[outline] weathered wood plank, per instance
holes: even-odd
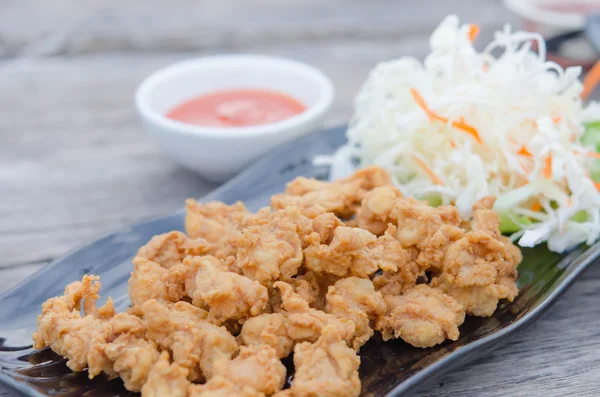
[[[397,40],[410,36],[426,37],[434,26],[447,14],[456,13],[465,19],[487,26],[497,27],[514,18],[498,0],[422,0],[417,3],[408,1],[318,0],[255,1],[225,0],[173,0],[166,5],[162,0],[150,0],[137,2],[58,0],[45,4],[35,0],[6,0],[0,3],[0,56],[76,54],[105,51],[218,50],[238,50],[260,45],[288,45],[300,42],[367,39],[371,41],[386,40]]]

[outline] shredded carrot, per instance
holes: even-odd
[[[567,201],[567,207],[571,207],[573,203],[572,199],[570,196]]]
[[[556,116],[552,118],[552,119],[555,124],[561,123],[560,122],[562,119],[562,117],[560,116]]]
[[[531,211],[537,212],[541,210],[542,208],[542,206],[539,201],[536,200],[530,208]]]
[[[443,119],[442,117],[438,115],[430,109],[429,108],[425,102],[423,98],[417,90],[411,87],[410,91],[416,103],[419,105],[429,118],[432,121],[437,119],[438,120]]]
[[[572,142],[575,140],[575,134],[571,133],[569,137],[569,141]]]
[[[525,173],[529,174],[531,171],[532,170],[531,167],[521,164],[519,164],[520,167]],[[527,183],[529,182],[525,183],[525,184],[529,184]]]
[[[480,29],[478,25],[474,24],[470,24],[469,27],[468,36],[470,41],[473,42],[474,42],[478,35],[480,31]]]
[[[452,140],[451,139],[450,144],[452,148],[456,148],[457,146],[454,140]]]
[[[588,72],[585,77],[583,83],[583,91],[581,95],[583,100],[587,99],[589,96],[600,82],[600,61],[598,61]]]
[[[525,173],[529,174],[531,171],[531,167],[529,166],[523,165],[525,164],[518,163],[520,167]],[[525,184],[529,184],[527,183],[529,182],[525,183]]]
[[[552,155],[550,154],[546,157],[545,162],[544,171],[544,175],[547,179],[551,178],[552,174]]]
[[[525,146],[522,146],[517,153],[517,154],[528,157],[532,157],[532,155],[527,149]]]
[[[600,190],[600,183],[598,182],[594,182],[594,185],[599,192]]]
[[[575,155],[581,155],[586,157],[590,157],[600,159],[600,153],[594,152],[587,152],[583,153],[579,152],[574,152]]]
[[[436,113],[428,107],[423,98],[417,90],[411,87],[410,91],[415,101],[422,109],[426,114],[431,121],[435,120],[443,122],[448,123],[449,119],[441,116]],[[452,121],[451,125],[455,128],[460,129],[469,134],[479,143],[482,144],[483,143],[479,134],[476,128],[466,123],[462,117],[458,120]]]
[[[415,161],[427,174],[430,178],[434,184],[440,185],[444,184],[441,178],[437,175],[418,157],[414,155],[413,156],[413,157]]]
[[[454,127],[462,130],[466,132],[472,136],[479,144],[483,143],[479,134],[476,128],[468,124],[463,120],[465,119],[461,117],[458,121],[454,121],[450,124]]]

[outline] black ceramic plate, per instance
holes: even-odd
[[[86,373],[71,373],[60,358],[49,350],[35,351],[31,348],[31,338],[42,302],[48,298],[61,294],[65,284],[80,278],[85,273],[101,275],[103,297],[114,296],[117,309],[123,310],[128,306],[127,283],[132,267],[130,262],[133,254],[154,235],[183,227],[183,213],[139,224],[121,232],[107,236],[68,254],[47,266],[18,286],[0,297],[0,385],[26,396],[89,396],[102,397],[135,395],[124,390],[120,380],[99,377],[89,382]],[[430,380],[451,368],[481,356],[501,343],[512,334],[540,316],[576,278],[587,267],[600,255],[600,244],[590,247],[578,248],[565,255],[552,254],[544,246],[523,250],[524,260],[519,269],[520,296],[511,304],[502,304],[491,318],[469,318],[461,328],[461,339],[428,349],[415,349],[400,341],[383,342],[375,337],[360,350],[362,363],[360,368],[363,396],[399,396],[423,381]],[[278,149],[208,196],[203,200],[221,200],[229,204],[242,199],[252,211],[267,204],[270,196],[283,190],[285,183],[298,176],[327,178],[327,169],[312,166],[311,160],[315,155],[330,153],[344,142],[344,128],[340,127],[308,136]]]

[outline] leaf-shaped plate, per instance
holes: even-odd
[[[183,212],[170,216],[138,224],[120,232],[109,235],[61,257],[0,297],[0,384],[26,396],[126,396],[135,395],[124,390],[120,380],[98,377],[90,381],[85,373],[71,373],[65,365],[63,359],[49,350],[35,351],[31,348],[31,335],[35,329],[40,306],[47,298],[61,294],[65,285],[87,273],[101,275],[104,297],[113,296],[117,310],[123,310],[128,306],[127,283],[132,268],[131,261],[133,254],[154,235],[183,228]],[[360,368],[363,396],[398,396],[408,391],[425,379],[429,380],[449,369],[481,356],[501,343],[512,334],[539,317],[600,254],[600,244],[589,247],[581,247],[563,255],[551,253],[543,246],[523,250],[524,260],[519,269],[518,285],[521,295],[512,303],[503,303],[491,318],[469,318],[460,329],[461,333],[459,340],[428,349],[415,349],[398,340],[385,342],[375,336],[360,351],[362,363]],[[312,158],[317,155],[330,153],[344,143],[344,126],[310,135],[279,148],[202,200],[220,200],[230,204],[241,199],[252,211],[268,204],[270,196],[283,190],[286,183],[298,176],[326,178],[328,169],[312,166]]]

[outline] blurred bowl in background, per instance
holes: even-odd
[[[148,133],[159,146],[178,163],[197,172],[206,179],[215,182],[223,182],[232,177],[274,147],[323,127],[324,119],[333,102],[334,89],[330,79],[316,68],[298,61],[277,57],[257,55],[222,55],[199,58],[181,62],[157,71],[142,82],[138,88],[135,97],[136,108]],[[217,91],[241,89],[269,90],[284,93],[302,102],[306,108],[303,112],[287,119],[267,124],[242,127],[214,127],[189,124],[171,119],[166,116],[171,109],[185,101],[197,96]]]
[[[546,40],[565,33],[582,30],[585,24],[586,16],[591,13],[600,12],[600,0],[504,0],[505,6],[521,18],[525,30],[540,33]],[[598,60],[598,54],[585,37],[585,36],[574,38],[563,43],[557,53],[549,52],[548,59],[552,60],[564,67],[578,65],[589,68]]]

